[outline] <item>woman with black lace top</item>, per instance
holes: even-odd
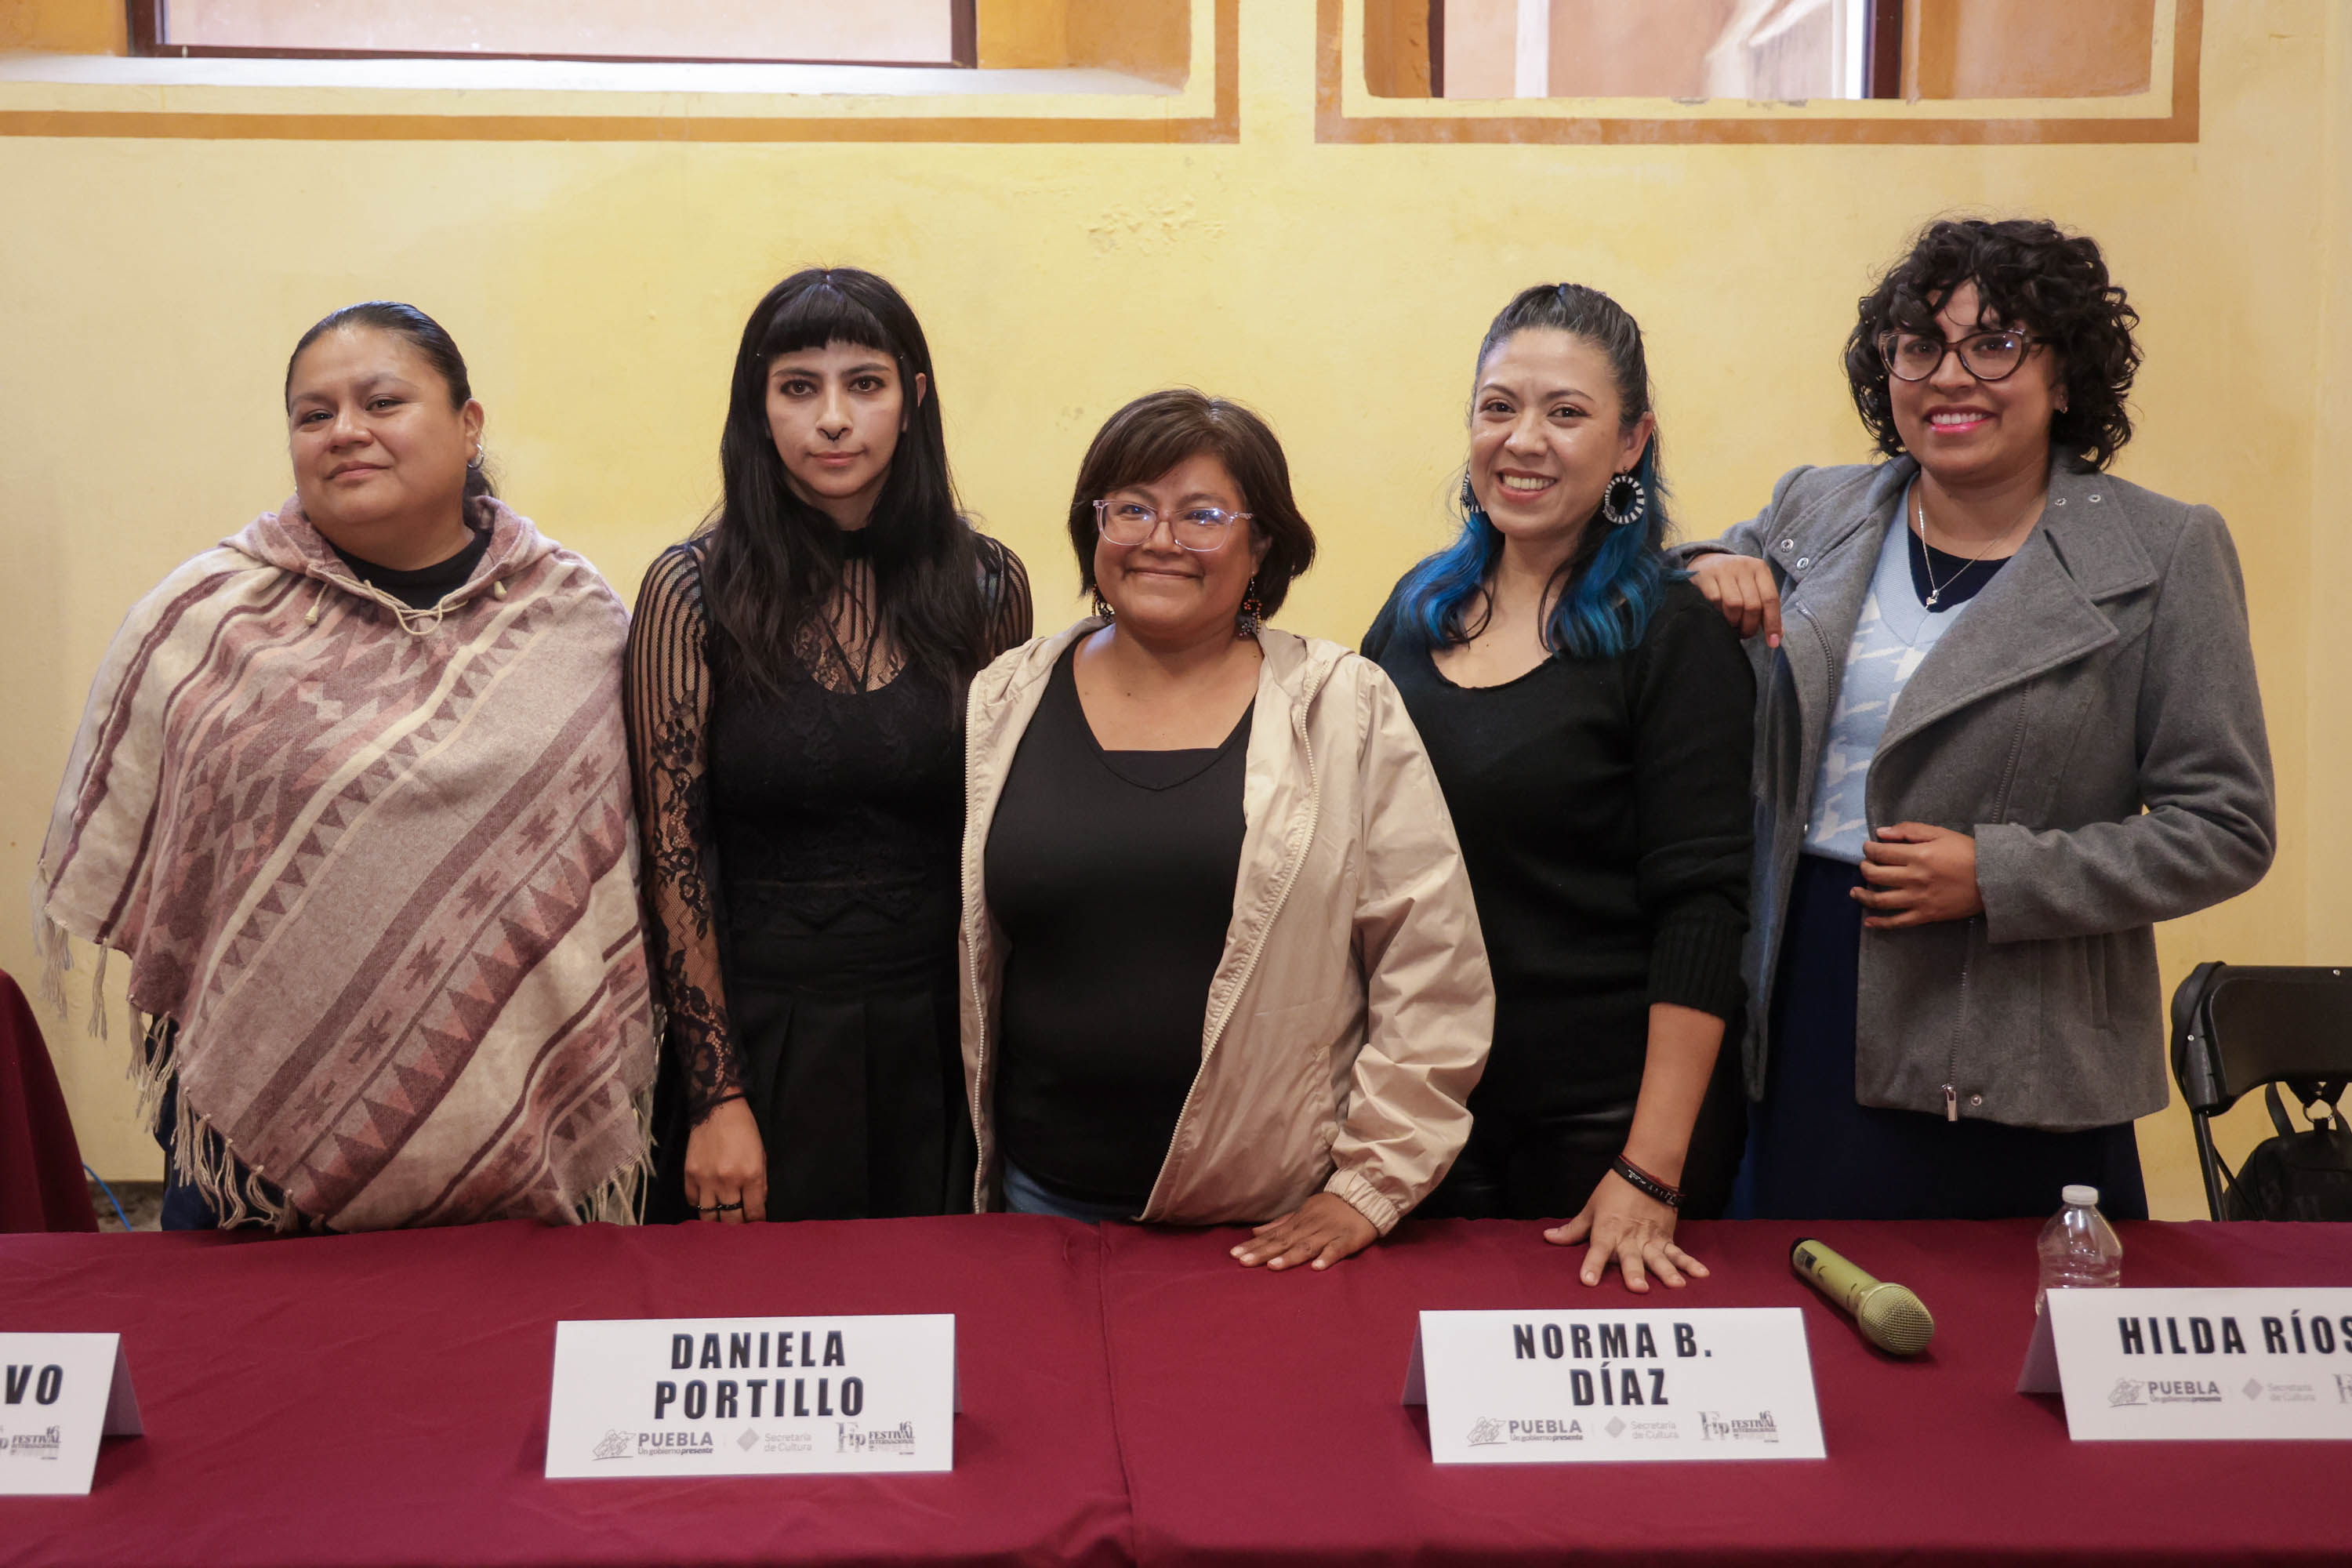
[[[630,637],[626,690],[653,952],[668,1020],[655,1110],[656,1177],[647,1218],[737,1221],[941,1214],[968,1206],[974,1153],[961,1097],[955,963],[963,789],[962,697],[972,672],[1032,631],[1026,574],[1009,549],[975,532],[956,510],[929,348],[910,308],[885,279],[852,268],[803,270],[772,289],[751,315],[738,352],[721,451],[725,499],[697,536],[660,555],[646,574]]]

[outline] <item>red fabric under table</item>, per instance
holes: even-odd
[[[37,1021],[14,978],[0,971],[0,1232],[98,1230],[97,1223],[73,1130]]]
[[[521,1222],[443,1231],[296,1239],[214,1234],[0,1237],[0,1330],[122,1331],[148,1435],[102,1445],[93,1493],[83,1499],[0,1499],[0,1563],[232,1564],[1117,1562],[1128,1559],[1125,1503],[1101,1354],[1097,1239],[1093,1228],[1057,1219],[993,1216],[807,1226],[550,1229]],[[954,1312],[963,1403],[950,1475],[550,1481],[541,1477],[555,1322],[560,1319]]]
[[[1145,1563],[1557,1563],[1564,1558],[1715,1563],[2102,1561],[2139,1564],[2352,1561],[2345,1508],[2352,1443],[2069,1443],[2061,1402],[2012,1392],[2032,1324],[2037,1224],[1691,1224],[1683,1239],[1715,1274],[1673,1297],[1694,1307],[1801,1306],[1829,1455],[1825,1461],[1438,1467],[1431,1462],[1423,1412],[1398,1405],[1419,1310],[1664,1306],[1665,1290],[1631,1298],[1614,1278],[1589,1291],[1574,1277],[1582,1251],[1547,1247],[1534,1224],[1407,1222],[1389,1241],[1322,1275],[1242,1272],[1225,1254],[1241,1232],[1189,1237],[1106,1227],[1106,1325],[1139,1560]],[[2352,1285],[2352,1226],[2145,1224],[2123,1227],[2126,1284],[2136,1286]],[[1922,1296],[1938,1322],[1932,1352],[1912,1363],[1885,1356],[1788,1269],[1790,1244],[1809,1233]]]

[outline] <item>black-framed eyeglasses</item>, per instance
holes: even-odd
[[[1166,514],[1145,503],[1132,500],[1101,499],[1093,502],[1099,533],[1112,543],[1123,546],[1140,546],[1152,537],[1163,517],[1169,521],[1171,537],[1180,547],[1196,552],[1213,552],[1226,543],[1233,523],[1251,521],[1253,513],[1229,512],[1214,507],[1188,507]]]
[[[1910,332],[1888,331],[1881,334],[1875,343],[1890,374],[1909,384],[1926,381],[1936,374],[1948,354],[1957,353],[1964,368],[1979,382],[1999,382],[2015,373],[2033,345],[2047,340],[2011,331],[1986,329],[1953,341]]]

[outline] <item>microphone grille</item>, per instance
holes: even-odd
[[[1910,1289],[1889,1282],[1869,1292],[1856,1312],[1858,1322],[1872,1342],[1891,1353],[1903,1356],[1916,1355],[1927,1349],[1935,1335],[1934,1318]]]

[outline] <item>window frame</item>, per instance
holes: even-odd
[[[2163,72],[2161,52],[2152,64],[2150,89],[2137,99],[1906,100],[1900,99],[1900,5],[1874,0],[1874,25],[1893,12],[1898,26],[1874,26],[1866,98],[1799,103],[1711,101],[1690,106],[1665,100],[1454,100],[1375,97],[1365,78],[1366,0],[1317,0],[1316,141],[1319,143],[1722,144],[2012,144],[2196,142],[2200,138],[2200,72],[2204,0],[2159,0],[2158,38],[2169,40],[2170,71]],[[1433,73],[1444,68],[1441,19],[1431,37]],[[1576,106],[1538,113],[1498,105],[1537,103]],[[1624,102],[1625,112],[1591,111],[1586,105]],[[2164,28],[2164,4],[2171,5],[2169,33]]]
[[[907,72],[904,89],[871,79],[899,74],[840,64],[708,66],[681,61],[401,59],[318,60],[37,54],[0,58],[0,145],[12,137],[320,142],[856,143],[1231,145],[1241,140],[1239,0],[1186,0],[1192,56],[1181,84],[1099,90],[1084,79],[1120,68],[981,67],[969,73],[945,66]],[[737,76],[731,82],[697,80],[698,73]],[[744,82],[743,73],[796,79]]]
[[[918,68],[978,68],[977,0],[949,0],[950,23],[950,58],[945,61],[825,59],[762,56],[615,55],[562,52],[365,50],[326,48],[270,48],[210,45],[174,45],[165,41],[167,0],[126,0],[129,53],[136,58],[197,58],[555,60],[610,64],[703,64],[808,65]]]

